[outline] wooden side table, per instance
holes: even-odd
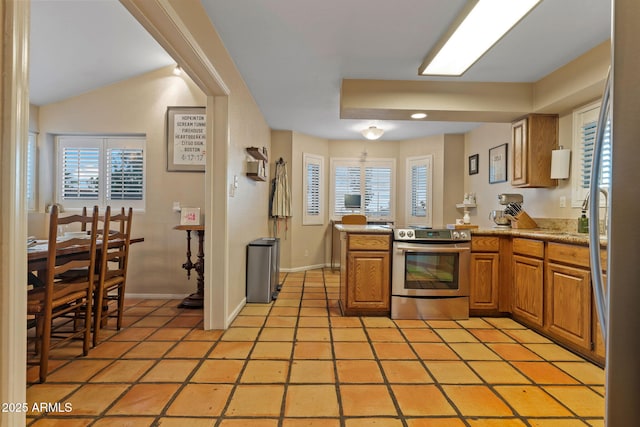
[[[179,225],[174,227],[175,230],[184,230],[187,234],[187,261],[181,265],[187,272],[188,279],[190,278],[191,270],[195,269],[197,276],[197,288],[196,292],[184,298],[178,307],[185,308],[203,308],[204,290],[204,251],[203,247],[204,243],[204,232],[205,230],[203,225]],[[198,248],[197,259],[194,264],[191,260],[191,234],[192,230],[196,232],[198,236]]]

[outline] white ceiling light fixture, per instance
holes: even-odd
[[[182,68],[178,65],[176,65],[173,71],[173,74],[177,76],[181,75],[182,73]]]
[[[366,139],[371,140],[376,140],[380,138],[383,134],[384,130],[375,126],[371,126],[367,128],[362,130],[361,133]]]
[[[422,119],[427,117],[427,114],[425,113],[414,113],[409,116],[413,119]]]
[[[542,0],[471,0],[442,39],[438,42],[419,68],[419,75],[437,75],[460,76],[538,4]]]

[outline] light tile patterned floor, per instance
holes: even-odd
[[[272,304],[248,304],[227,331],[202,331],[202,311],[176,308],[177,301],[155,300],[128,300],[125,330],[105,334],[107,339],[82,359],[75,344],[55,351],[47,384],[29,384],[27,394],[30,410],[35,402],[71,404],[70,412],[28,412],[27,424],[34,426],[113,426],[326,427],[402,426],[411,427],[551,427],[604,426],[604,371],[507,318],[474,318],[464,321],[425,321],[364,317],[341,317],[337,308],[339,275],[324,269],[288,274],[278,299]],[[35,367],[27,371],[29,382],[38,379]]]

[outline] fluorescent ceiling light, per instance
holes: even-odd
[[[420,75],[448,75],[457,76],[461,75],[498,41],[530,11],[542,0],[473,0],[463,11],[449,31],[438,43],[425,59],[419,70]]]
[[[427,114],[425,113],[413,113],[412,115],[411,113],[411,118],[414,119],[422,119],[427,117]]]

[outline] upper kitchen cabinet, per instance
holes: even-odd
[[[558,137],[558,115],[532,114],[512,123],[512,169],[513,173],[511,183],[515,187],[553,187],[557,185],[557,180],[550,178],[552,150],[557,149]]]

